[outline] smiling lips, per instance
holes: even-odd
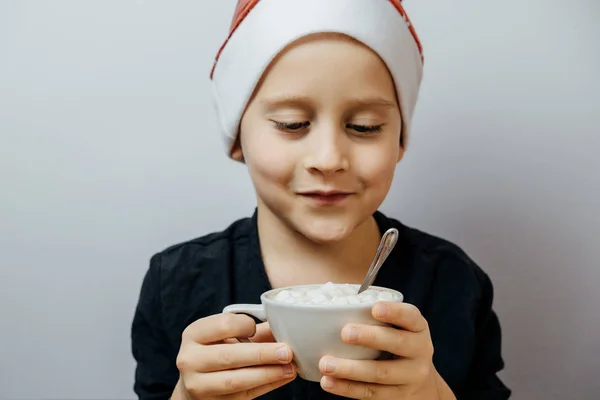
[[[308,191],[296,193],[300,196],[308,200],[312,203],[321,206],[334,205],[338,205],[349,197],[353,194],[352,192],[332,190],[330,191],[315,190],[317,191]]]

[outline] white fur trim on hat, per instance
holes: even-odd
[[[368,46],[378,54],[388,67],[396,85],[403,121],[403,139],[408,136],[422,78],[423,60],[418,43],[410,28],[410,23],[389,0],[260,0],[242,20],[219,53],[212,75],[213,95],[225,142],[226,150],[230,154],[238,134],[241,117],[262,74],[279,52],[292,42],[304,36],[315,33],[332,32],[348,35]]]

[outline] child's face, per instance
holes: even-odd
[[[401,119],[393,81],[385,65],[374,52],[349,38],[327,34],[304,38],[288,48],[272,63],[247,108],[241,122],[240,144],[233,150],[232,156],[245,159],[257,193],[259,211],[273,215],[290,227],[315,242],[324,243],[341,240],[369,218],[384,200],[392,183],[396,164],[402,158],[403,150],[400,145]]]

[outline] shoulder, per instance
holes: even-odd
[[[494,375],[504,367],[500,353],[501,333],[498,319],[493,309],[493,292],[492,283],[488,275],[467,253],[464,249],[449,240],[403,224],[396,220],[388,218],[389,225],[398,229],[400,233],[399,252],[406,255],[402,260],[408,283],[405,287],[410,303],[418,307],[428,322],[432,341],[435,348],[434,362],[439,373],[452,388],[463,388],[468,398],[468,390],[475,391],[470,385],[476,381],[482,397],[494,390],[506,390]]]
[[[493,290],[489,276],[484,270],[462,247],[447,239],[404,224],[396,219],[388,218],[391,225],[399,229],[405,250],[409,253],[413,269],[420,270],[424,273],[428,272],[431,284],[437,290],[461,292],[464,296],[468,290],[471,296],[479,299]]]
[[[212,267],[221,266],[229,260],[236,244],[247,236],[249,230],[250,218],[243,218],[235,221],[228,226],[224,230],[214,232],[192,239],[171,245],[154,254],[151,259],[151,268],[157,268],[163,278],[173,275],[178,275],[192,273],[201,266],[205,272]]]
[[[170,314],[176,314],[173,310],[185,309],[212,312],[211,306],[216,298],[221,297],[225,295],[232,279],[232,268],[233,262],[236,258],[236,253],[247,239],[252,225],[251,218],[243,218],[235,221],[223,230],[211,233],[169,246],[151,256],[149,269],[147,274],[154,276],[155,287],[159,294],[164,309],[172,310]]]
[[[227,295],[232,277],[232,266],[236,249],[240,247],[240,242],[245,240],[251,226],[251,218],[244,218],[235,221],[223,230],[172,245],[154,254],[150,260],[150,265],[146,273],[139,302],[141,308],[147,303],[151,309],[162,314],[164,327],[173,336],[171,340],[176,341],[185,327],[198,318],[217,312],[222,305],[223,297]]]

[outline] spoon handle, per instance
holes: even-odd
[[[374,281],[381,267],[393,249],[397,241],[399,233],[397,229],[391,228],[385,232],[381,240],[375,256],[372,263],[362,284],[359,289],[358,294],[359,294],[366,290]]]

